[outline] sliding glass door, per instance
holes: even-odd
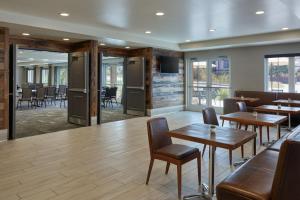
[[[220,58],[209,60],[191,59],[188,66],[187,77],[188,88],[187,93],[187,109],[189,110],[200,111],[202,108],[210,106],[215,107],[218,112],[221,112],[223,105],[223,99],[230,96],[230,67],[228,57]]]

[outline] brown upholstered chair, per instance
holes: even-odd
[[[219,126],[219,124],[216,113],[214,109],[215,108],[209,107],[202,110],[203,117],[203,120],[205,124],[209,124]],[[231,166],[232,164],[232,150],[229,150],[229,162]],[[202,157],[203,156],[206,148],[206,145],[204,145],[202,153]],[[242,149],[242,157],[243,155],[243,147]]]
[[[148,184],[150,177],[153,165],[155,159],[161,160],[167,162],[165,174],[168,174],[169,168],[171,163],[177,166],[178,191],[178,197],[181,198],[181,177],[182,165],[194,159],[197,159],[198,171],[198,176],[199,186],[201,183],[201,155],[200,151],[196,148],[190,147],[185,145],[177,144],[173,144],[170,136],[166,134],[169,130],[166,118],[154,118],[147,121],[148,139],[149,139],[150,155],[151,159],[147,176],[146,184]]]

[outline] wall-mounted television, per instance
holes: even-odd
[[[163,73],[179,73],[179,58],[167,56],[160,56],[159,58],[160,68],[160,72]]]

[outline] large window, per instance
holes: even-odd
[[[267,91],[276,92],[295,92],[299,93],[300,91],[300,57],[296,56],[287,56],[283,57],[276,57],[266,58],[266,87],[265,87]]]
[[[223,99],[230,96],[230,68],[229,59],[226,57],[221,57],[216,59],[208,60],[193,59],[190,64],[188,76],[188,95],[188,105],[191,109],[199,107],[199,108],[208,106],[212,106],[218,108],[223,107]]]
[[[68,85],[68,68],[63,66],[57,66],[56,69],[56,80],[55,78],[56,84],[55,82],[56,86],[63,85]]]
[[[48,85],[49,81],[49,69],[47,68],[42,68],[41,73],[41,78],[42,84]]]
[[[27,83],[34,83],[34,70],[32,69],[27,69]]]

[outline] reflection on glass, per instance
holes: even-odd
[[[288,92],[289,90],[289,67],[288,69],[289,63],[289,58],[287,57],[280,57],[276,58],[269,58],[268,61],[268,90],[274,92]]]

